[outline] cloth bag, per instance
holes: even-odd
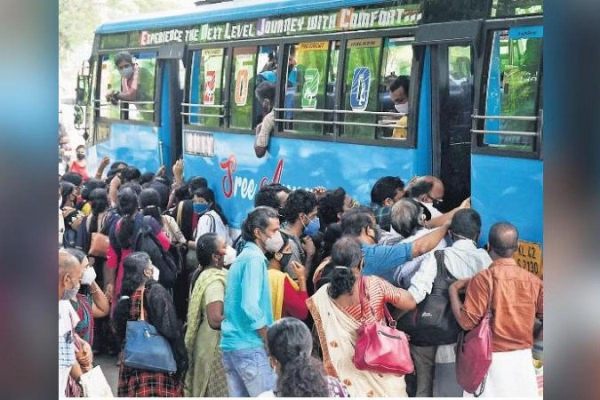
[[[89,256],[97,257],[106,258],[107,256],[109,245],[109,237],[103,233],[97,232],[93,232],[91,235],[91,239],[90,248],[88,252]]]
[[[100,366],[96,366],[90,371],[80,376],[80,383],[83,390],[83,397],[106,398],[112,398],[114,397],[110,386],[107,381],[105,376],[102,371]]]
[[[385,305],[383,307],[384,313],[389,325],[377,323],[366,322],[364,309],[365,303],[370,305],[370,301],[369,296],[365,289],[364,277],[361,277],[359,284],[359,295],[361,307],[362,320],[361,325],[357,331],[357,337],[353,362],[357,369],[381,373],[391,373],[399,375],[411,374],[414,370],[414,365],[410,353],[410,349],[407,337],[405,333],[396,329],[396,324]],[[371,313],[375,314],[371,307]]]
[[[145,320],[144,307],[143,303],[145,288],[143,288],[141,296],[140,318],[136,321],[127,321],[125,344],[124,349],[123,364],[128,367],[144,370],[169,373],[175,373],[177,369],[171,346],[167,340],[157,332],[156,328]]]
[[[456,351],[456,372],[457,380],[461,387],[467,392],[473,394],[478,397],[483,393],[485,386],[485,379],[492,361],[492,334],[491,330],[493,290],[493,273],[491,277],[492,287],[488,308],[486,314],[477,326],[473,329],[466,333],[463,331],[459,333],[458,341]]]

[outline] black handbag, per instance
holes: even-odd
[[[424,300],[419,303],[416,309],[404,315],[398,322],[399,327],[411,337],[411,344],[418,346],[433,346],[456,343],[458,335],[461,330],[452,312],[448,291],[450,285],[457,280],[448,271],[444,264],[444,254],[442,250],[438,250],[434,252],[437,265],[437,272],[431,292]]]

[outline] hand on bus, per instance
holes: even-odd
[[[109,165],[110,161],[109,157],[104,157],[101,161],[99,165],[99,167],[103,169],[107,167]]]
[[[314,194],[318,197],[324,194],[327,190],[325,187],[321,186],[317,186],[312,190]]]
[[[471,201],[470,197],[463,201],[459,207],[461,209],[470,209],[471,207]]]
[[[182,178],[183,176],[183,159],[180,159],[176,161],[172,168],[173,173],[175,177]]]
[[[162,176],[166,174],[166,168],[163,164],[158,170],[156,174],[156,176]]]

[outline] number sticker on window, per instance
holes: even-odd
[[[350,95],[350,104],[353,111],[364,111],[368,106],[371,77],[371,73],[369,67],[357,67],[354,71]]]

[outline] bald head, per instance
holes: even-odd
[[[76,257],[64,250],[59,250],[59,273],[58,290],[59,300],[62,299],[65,286],[68,279],[67,274],[73,279],[81,280],[81,264]]]
[[[424,181],[432,184],[432,188],[430,193],[431,197],[435,199],[440,200],[444,197],[444,185],[440,179],[434,176],[428,175],[421,178]]]
[[[515,226],[507,222],[495,223],[490,229],[489,236],[489,242],[491,250],[501,258],[511,258],[518,248],[518,231]]]

